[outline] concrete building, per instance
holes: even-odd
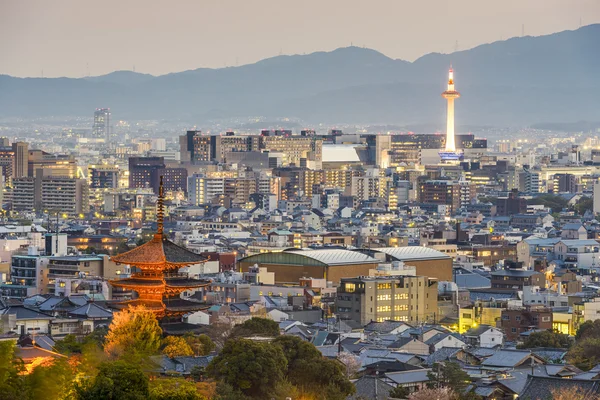
[[[336,310],[341,319],[356,321],[363,326],[373,321],[380,322],[389,320],[404,321],[409,323],[430,322],[435,322],[437,317],[437,280],[421,276],[401,276],[397,277],[370,277],[348,278],[342,279],[337,291],[336,303]]]
[[[370,249],[361,249],[359,251],[364,253],[379,260],[383,263],[390,263],[395,261],[404,263],[407,266],[414,266],[416,271],[416,275],[425,276],[438,279],[440,281],[452,281],[452,257],[447,254],[441,252],[430,248],[418,246],[408,246],[404,247],[389,247]]]

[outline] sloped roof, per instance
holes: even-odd
[[[376,376],[365,375],[353,383],[355,384],[356,391],[353,395],[346,398],[346,400],[370,399],[375,400],[386,400],[389,398],[389,394],[393,389],[393,387]]]
[[[430,369],[421,369],[419,370],[406,371],[396,372],[391,372],[384,375],[397,384],[404,384],[424,382],[430,381],[427,375]]]
[[[16,314],[16,320],[26,320],[43,319],[50,320],[54,318],[53,316],[36,310],[23,305],[18,305],[14,306],[11,306],[0,311],[0,314]]]
[[[524,388],[519,397],[530,400],[545,400],[553,397],[552,390],[575,388],[582,392],[586,397],[600,394],[600,382],[598,381],[583,380],[579,379],[567,379],[550,377],[528,376],[528,378]]]
[[[500,350],[482,362],[482,365],[488,367],[506,367],[513,368],[523,363],[532,356],[537,357],[529,351],[511,350]]]
[[[137,266],[138,265],[155,265],[168,264],[181,267],[205,262],[206,258],[177,245],[159,234],[156,234],[153,239],[146,243],[124,253],[111,257],[113,262]]]
[[[76,309],[69,312],[70,315],[89,318],[110,318],[114,315],[109,311],[101,307],[94,303],[89,303]]]

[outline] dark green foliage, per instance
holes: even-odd
[[[584,215],[586,211],[593,211],[593,198],[588,198],[584,197],[579,200],[576,204],[574,208],[580,215]]]
[[[280,347],[245,339],[229,339],[219,355],[212,360],[207,369],[207,374],[216,379],[251,397],[263,399],[268,397],[277,385],[284,380],[284,373],[287,369],[287,361]]]
[[[122,361],[113,361],[100,364],[97,376],[93,379],[76,388],[77,398],[81,400],[143,400],[148,399],[150,394],[148,383],[148,378],[144,373],[138,364],[132,364]]]
[[[205,398],[199,394],[194,384],[182,378],[170,378],[168,379],[157,379],[150,382],[150,400],[204,400]]]
[[[241,324],[234,327],[231,333],[231,337],[239,337],[262,336],[272,337],[273,336],[278,336],[280,333],[279,329],[279,325],[274,321],[270,319],[254,317]]]
[[[214,351],[216,347],[215,343],[211,340],[209,336],[202,334],[197,336],[192,334],[187,334],[182,336],[191,348],[195,356],[204,356],[209,354]]]
[[[576,333],[575,338],[576,342],[587,337],[600,338],[600,319],[595,320],[590,320],[583,323],[579,328]]]
[[[294,336],[280,336],[273,341],[273,344],[281,348],[288,362],[287,377],[289,382],[301,389],[303,392],[316,394],[324,392],[329,393],[327,399],[343,399],[354,392],[355,388],[345,375],[345,368],[340,362],[324,358],[314,345]]]
[[[24,389],[24,383],[22,378],[19,374],[23,369],[23,365],[22,361],[14,359],[14,351],[15,341],[0,341],[0,400],[14,400],[21,399]]]
[[[563,348],[567,349],[571,346],[572,342],[568,335],[548,330],[549,331],[538,332],[532,333],[527,339],[524,343],[517,346],[518,349],[525,349],[542,347],[559,348]]]
[[[592,368],[600,362],[600,337],[595,337],[588,336],[576,341],[567,354],[567,361],[579,368],[586,371]]]
[[[447,362],[445,363],[435,363],[431,371],[427,375],[430,380],[427,385],[431,388],[440,387],[448,387],[457,393],[464,393],[465,388],[472,382],[468,374],[463,370],[461,368],[459,364],[454,362]]]
[[[391,398],[398,399],[406,399],[410,393],[408,389],[399,385],[392,390],[390,391],[389,395]]]
[[[554,213],[559,212],[568,206],[568,200],[561,196],[550,194],[543,194],[527,201],[527,205],[542,205],[551,208]]]

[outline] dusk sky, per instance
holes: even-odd
[[[390,57],[411,60],[430,52],[453,52],[457,40],[460,51],[477,45],[520,35],[524,23],[526,35],[542,35],[600,22],[600,0],[515,0],[493,1],[478,0],[430,1],[382,0],[308,0],[295,2],[283,0],[188,0],[166,1],[142,0],[104,0],[95,2],[78,0],[0,0],[0,74],[40,77],[43,71],[44,77],[100,75],[117,70],[132,70],[156,75],[204,67],[220,67],[246,64],[280,54],[297,54],[331,50],[352,44],[376,49]]]

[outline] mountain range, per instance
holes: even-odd
[[[77,78],[22,78],[0,75],[0,117],[90,116],[97,107],[110,107],[114,116],[120,119],[175,119],[200,125],[207,120],[254,116],[299,118],[309,122],[417,124],[444,122],[445,102],[439,95],[445,88],[449,65],[454,67],[456,87],[462,94],[456,105],[456,123],[507,126],[551,122],[570,122],[599,119],[600,59],[600,23],[545,36],[512,38],[449,54],[431,53],[411,62],[392,59],[374,50],[356,47],[341,48],[330,52],[318,52],[306,55],[278,56],[243,66],[214,69],[204,68],[159,76],[120,71],[97,77]]]

